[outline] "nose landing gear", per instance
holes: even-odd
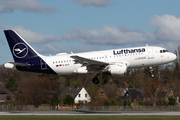
[[[153,78],[155,77],[154,72],[154,71],[153,67],[149,67],[150,77]]]

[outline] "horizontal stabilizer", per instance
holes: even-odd
[[[26,67],[31,65],[28,64],[20,63],[16,62],[7,62],[16,66]]]
[[[16,70],[16,66],[22,67],[26,67],[30,65],[22,63],[12,62],[8,62],[3,65],[5,67],[3,68],[14,69]]]

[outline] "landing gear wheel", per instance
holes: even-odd
[[[99,83],[99,79],[96,77],[95,76],[92,80],[92,81],[94,84],[98,84]]]
[[[92,81],[94,84],[98,84],[99,82],[99,81],[98,77],[99,73],[97,74],[96,75],[92,80]]]
[[[152,79],[153,78],[156,76],[153,74],[150,75]]]

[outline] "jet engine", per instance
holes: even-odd
[[[112,76],[124,76],[127,72],[127,68],[126,64],[116,64],[112,65],[108,65],[105,70],[101,71],[103,72],[107,72],[108,70],[109,74],[110,72]]]

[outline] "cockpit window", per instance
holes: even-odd
[[[168,50],[160,50],[160,53],[170,52]]]

